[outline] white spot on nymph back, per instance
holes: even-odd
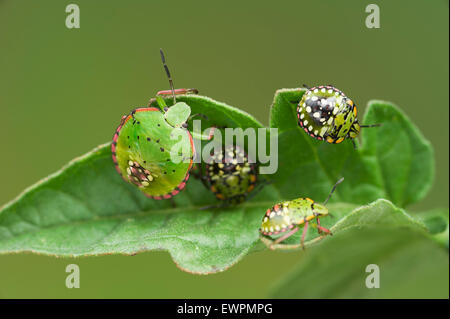
[[[325,87],[324,89],[323,87],[321,90],[322,93],[325,93],[326,91]]]
[[[316,89],[315,88],[314,93],[318,93],[318,89]]]
[[[303,124],[306,125],[308,124],[308,120],[304,120]]]
[[[300,116],[301,120],[302,119],[304,118],[304,114],[302,113]]]
[[[313,117],[318,118],[320,118],[320,112],[315,112],[313,115]]]
[[[312,131],[313,129],[312,125],[311,127],[310,125],[308,128],[309,131]]]
[[[311,101],[317,101],[318,99],[318,97],[317,96],[313,96],[311,99],[313,100]]]

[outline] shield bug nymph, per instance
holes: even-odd
[[[300,244],[304,249],[304,241],[309,224],[318,230],[319,234],[331,234],[330,230],[325,228],[320,225],[320,219],[328,215],[327,203],[336,188],[345,178],[341,178],[334,185],[327,198],[323,204],[317,203],[309,198],[300,198],[290,201],[285,201],[277,204],[266,211],[262,221],[260,231],[261,235],[269,238],[269,240],[262,240],[268,238],[261,237],[262,241],[272,250],[276,245],[281,249],[283,245],[278,245],[283,241],[294,234],[303,226],[303,231]],[[284,245],[290,248],[295,248],[299,245]],[[281,236],[273,240],[272,238],[280,235]]]
[[[338,144],[347,139],[351,139],[355,146],[353,139],[357,137],[362,127],[373,127],[380,126],[380,124],[368,125],[360,125],[357,116],[357,105],[341,91],[330,85],[326,86],[316,86],[308,89],[303,95],[297,106],[297,117],[299,126],[309,135],[314,138],[319,140],[323,140],[333,144]]]
[[[205,186],[213,192],[216,198],[222,202],[222,204],[210,206],[204,208],[224,207],[237,205],[251,198],[257,194],[267,182],[261,179],[258,170],[260,166],[250,158],[243,148],[235,145],[227,145],[218,151],[212,153],[210,157],[206,161],[204,168],[200,166],[200,177]]]
[[[183,190],[189,178],[195,152],[192,136],[188,129],[186,124],[190,117],[191,109],[185,102],[176,102],[176,94],[195,93],[196,89],[174,89],[172,79],[161,49],[161,58],[168,77],[174,102],[169,108],[162,97],[168,91],[160,91],[157,95],[156,100],[158,107],[143,107],[134,109],[130,114],[123,117],[114,135],[111,147],[113,160],[117,171],[125,180],[136,186],[148,197],[159,200],[171,198]],[[172,139],[175,134],[178,139]],[[202,135],[196,138],[204,138]]]

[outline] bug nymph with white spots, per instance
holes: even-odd
[[[267,210],[263,218],[260,230],[261,235],[261,239],[270,249],[281,248],[297,248],[299,245],[285,245],[279,244],[298,231],[303,226],[303,232],[301,238],[300,246],[304,249],[304,241],[309,224],[318,230],[319,234],[327,235],[332,233],[320,225],[320,218],[324,217],[328,215],[328,210],[325,206],[338,184],[342,182],[345,178],[340,178],[333,187],[324,203],[320,204],[315,202],[309,198],[299,198],[291,201],[287,201],[279,203]],[[274,240],[271,237],[282,235]]]
[[[343,92],[332,86],[318,86],[310,88],[304,93],[297,107],[297,112],[298,124],[307,134],[316,139],[323,140],[333,144],[339,144],[347,138],[352,140],[355,146],[353,139],[357,137],[361,127],[368,127],[379,126],[378,124],[374,125],[359,125],[357,117],[357,108],[353,101],[344,94]]]

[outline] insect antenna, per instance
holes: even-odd
[[[365,128],[378,127],[383,125],[381,124],[373,124],[371,125],[360,125],[361,128]]]
[[[323,205],[326,205],[329,200],[331,197],[336,188],[344,179],[343,177],[337,181],[331,190],[328,196],[324,202]]]
[[[160,49],[160,53],[162,62],[168,78],[172,93],[174,104],[176,104],[175,92],[173,82],[171,75],[169,71],[169,69],[166,63],[165,57],[162,49]]]

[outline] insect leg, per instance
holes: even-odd
[[[202,207],[199,208],[199,210],[215,209],[220,208],[225,208],[229,206],[230,206],[230,204],[229,200],[224,200],[222,203],[218,204],[210,205]]]
[[[361,128],[366,128],[379,127],[383,125],[381,124],[373,124],[371,125],[360,125]]]
[[[131,115],[133,119],[133,125],[136,121],[135,114],[136,113],[136,109],[133,109],[131,113]]]
[[[301,246],[303,250],[305,249],[304,246],[304,241],[307,231],[309,222],[307,220],[304,225],[304,227],[301,238]]]
[[[210,128],[209,133],[208,135],[204,135],[200,133],[195,132],[191,132],[193,138],[197,139],[198,140],[211,140],[214,135],[215,129],[218,128],[214,126]]]
[[[327,234],[328,234],[332,235],[331,231],[328,229],[321,226],[320,225],[320,220],[318,216],[317,219],[317,227],[320,235],[323,232]]]
[[[289,232],[278,238],[272,243],[271,247],[278,244],[286,239],[291,236],[299,230],[299,227],[296,227]]]
[[[203,163],[200,163],[198,166],[198,172],[191,171],[191,175],[195,177],[194,178],[200,179],[200,180],[207,189],[209,189],[211,186],[208,181],[207,177],[203,174]]]
[[[188,121],[196,117],[200,117],[204,119],[205,120],[209,121],[209,117],[208,117],[205,115],[201,113],[195,113],[197,114],[193,114],[189,116]]]
[[[156,102],[156,98],[151,98],[148,103],[148,107],[152,106],[152,104],[154,104]]]
[[[179,95],[194,94],[198,94],[199,92],[197,89],[193,88],[184,88],[180,89],[174,89],[174,91],[175,95]],[[172,90],[161,90],[163,91],[158,91],[156,95],[159,96],[168,96],[172,95]]]

